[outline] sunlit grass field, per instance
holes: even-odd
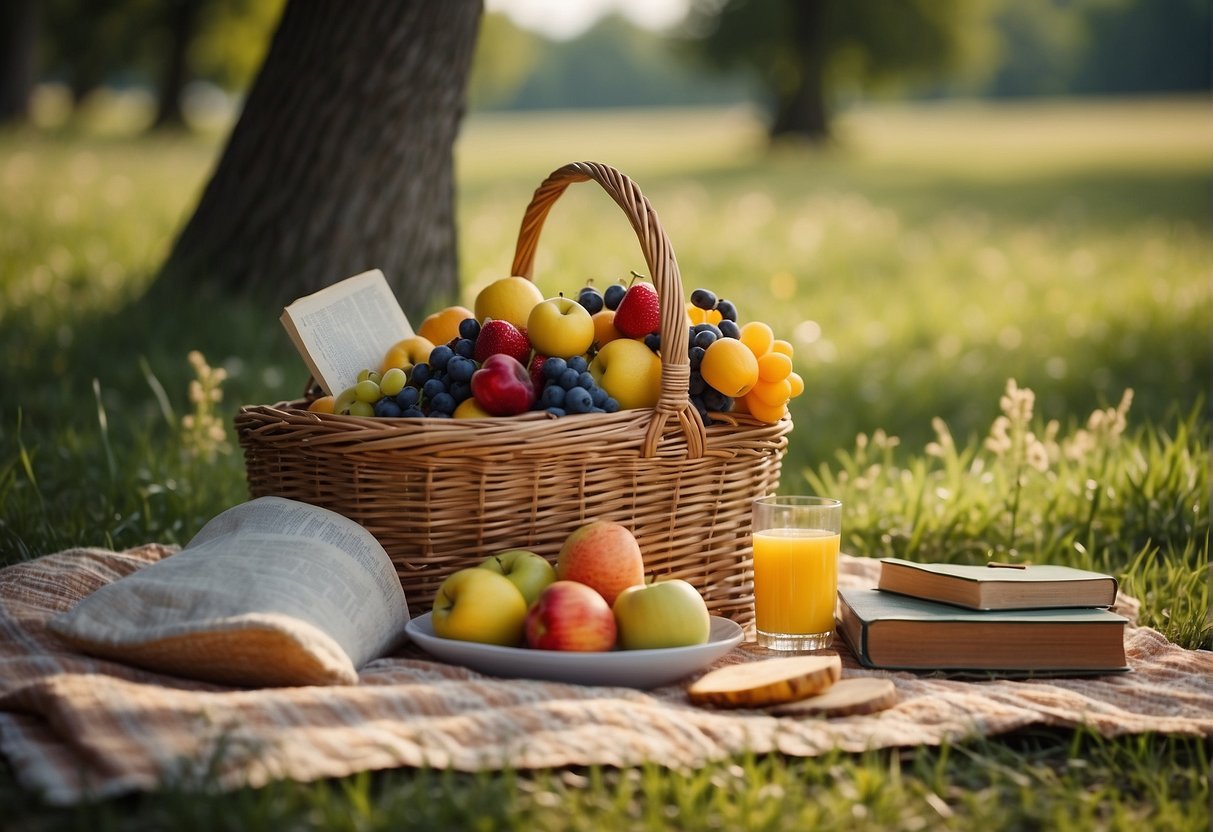
[[[845,545],[856,554],[973,560],[993,553],[1108,570],[1144,602],[1142,620],[1187,647],[1207,646],[1210,356],[1210,121],[1202,99],[873,106],[841,114],[830,150],[766,146],[756,115],[743,109],[472,116],[457,147],[462,302],[509,269],[521,214],[535,186],[558,165],[581,158],[611,163],[634,178],[653,204],[676,250],[686,290],[708,286],[791,341],[808,391],[793,403],[795,426],[782,480],[784,491],[829,491],[847,502]],[[217,135],[148,139],[110,130],[0,135],[0,564],[79,544],[125,546],[152,540],[185,542],[208,517],[245,497],[242,463],[229,428],[225,445],[185,430],[194,348],[228,374],[216,415],[227,426],[239,404],[294,398],[308,377],[269,307],[219,298],[173,310],[130,305],[148,285],[205,181],[223,139]],[[1159,737],[1112,741],[1044,732],[959,746],[807,761],[747,760],[691,774],[644,770],[471,777],[404,773],[311,787],[285,785],[232,800],[175,795],[106,806],[103,820],[155,828],[236,806],[232,828],[406,825],[495,828],[911,828],[936,827],[1208,828],[1207,751],[1198,741]],[[554,208],[541,241],[536,278],[547,293],[604,283],[645,268],[635,236],[619,209],[592,182],[573,186]],[[1033,416],[1009,427],[1013,443],[987,443],[1010,378],[1035,393]],[[1163,788],[1159,771],[1181,772]],[[0,801],[15,788],[0,779]]]

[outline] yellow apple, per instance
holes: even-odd
[[[707,606],[699,592],[687,581],[680,579],[668,579],[645,585],[634,585],[621,591],[612,606],[617,625],[619,645],[622,649],[652,649],[682,647],[706,643],[710,637],[711,622]]]
[[[543,295],[533,282],[522,276],[511,276],[494,281],[482,289],[475,298],[474,305],[475,318],[482,323],[487,318],[507,321],[520,328],[525,328],[532,309],[544,300]]]
[[[628,338],[621,338],[610,342],[601,348],[588,368],[596,383],[618,402],[621,409],[654,407],[660,395],[661,371],[661,361],[643,342]]]
[[[502,574],[481,568],[465,568],[449,575],[440,586],[434,602],[431,621],[436,636],[445,638],[506,646],[518,646],[522,643],[527,612],[527,604],[519,588]]]
[[[569,298],[560,296],[547,299],[534,306],[529,315],[526,324],[527,336],[537,352],[544,355],[567,358],[585,353],[594,341],[595,327],[589,312],[580,304]]]
[[[384,374],[391,368],[399,368],[408,372],[415,364],[427,361],[435,345],[427,339],[418,335],[414,335],[401,340],[388,349],[379,369],[380,376]]]

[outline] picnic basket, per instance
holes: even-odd
[[[540,233],[550,209],[570,184],[593,180],[620,206],[634,229],[661,303],[662,388],[655,408],[554,417],[540,411],[499,419],[365,418],[308,412],[305,400],[243,407],[234,419],[252,496],[276,495],[330,508],[362,524],[378,539],[393,560],[413,616],[429,609],[438,586],[453,571],[478,564],[489,554],[522,547],[554,560],[567,534],[595,518],[619,522],[633,531],[644,553],[646,572],[653,577],[686,579],[701,592],[711,613],[748,625],[752,618],[751,500],[777,490],[791,422],[763,423],[745,414],[713,414],[707,427],[688,399],[688,334],[683,289],[675,254],[653,208],[633,181],[611,166],[580,161],[557,169],[538,187],[523,216],[511,273],[531,278]]]

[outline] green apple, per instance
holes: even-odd
[[[710,616],[705,602],[697,590],[687,581],[680,579],[670,579],[624,589],[617,597],[613,606],[617,627],[619,646],[623,649],[647,649],[681,647],[706,643],[710,635]]]
[[[474,311],[476,319],[482,322],[487,318],[506,321],[518,327],[526,327],[529,314],[535,305],[544,300],[542,293],[533,282],[523,276],[511,276],[496,280],[484,287],[477,295],[474,301]]]
[[[542,556],[526,550],[509,550],[491,556],[481,563],[480,567],[503,575],[520,590],[529,608],[544,588],[556,580],[555,568]]]
[[[547,299],[533,307],[526,322],[527,337],[537,352],[544,355],[567,358],[585,353],[594,341],[595,333],[594,322],[588,311],[573,299],[562,296]]]
[[[601,348],[588,368],[596,383],[618,402],[621,409],[655,407],[660,394],[661,374],[661,361],[643,342],[629,338],[621,338],[609,342]]]
[[[450,574],[441,584],[436,595],[432,613],[432,625],[436,635],[444,638],[508,646],[518,646],[522,642],[528,605],[518,587],[503,575],[487,569],[466,568]]]

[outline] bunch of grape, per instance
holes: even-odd
[[[688,354],[690,368],[689,399],[706,425],[713,424],[708,412],[726,413],[733,409],[734,400],[706,382],[701,373],[701,366],[708,347],[721,338],[740,338],[740,330],[737,323],[737,309],[731,301],[719,299],[709,290],[700,288],[692,292],[687,313],[693,322],[689,327]]]
[[[441,418],[451,418],[459,404],[471,397],[471,378],[478,366],[472,358],[475,340],[481,326],[473,319],[465,319],[459,326],[460,338],[453,344],[441,344],[431,351],[427,361],[414,365],[408,373],[407,383],[398,389],[383,390],[383,397],[375,404],[375,415],[387,417],[401,416],[406,417],[427,416]]]
[[[619,409],[619,403],[595,382],[584,356],[575,356],[568,359],[549,357],[543,362],[540,372],[542,387],[538,392],[535,408],[556,416],[564,416],[569,414],[615,412]]]

